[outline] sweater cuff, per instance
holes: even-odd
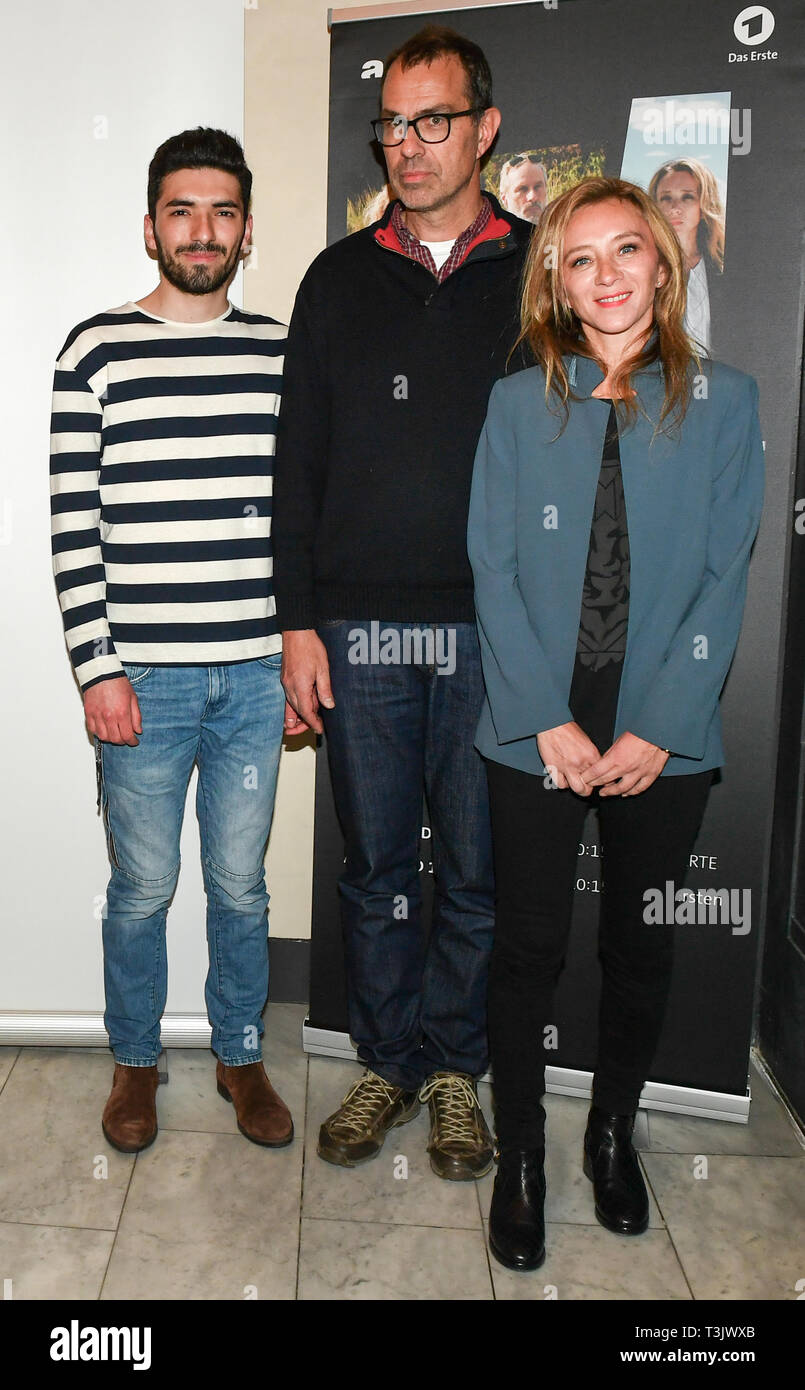
[[[316,628],[316,615],[313,595],[289,595],[277,600],[277,620],[281,631],[312,629]]]
[[[96,685],[104,681],[121,678],[126,676],[126,672],[122,668],[121,670],[113,671],[102,674],[91,679],[80,685],[82,696],[87,691]]]

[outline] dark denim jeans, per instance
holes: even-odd
[[[480,1075],[487,1069],[486,1007],[487,973],[494,926],[494,892],[488,794],[483,761],[472,744],[484,695],[476,625],[374,623],[343,620],[322,623],[318,630],[329,656],[335,709],[323,712],[334,797],[345,838],[346,865],[339,885],[348,988],[350,1030],[362,1062],[389,1082],[412,1091],[437,1069]],[[432,836],[434,899],[431,931],[426,948],[422,923],[419,859],[423,790],[427,796]],[[407,644],[405,634],[418,630],[422,636]]]

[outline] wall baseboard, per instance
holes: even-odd
[[[101,1012],[46,1012],[0,1010],[0,1046],[26,1046],[108,1048],[109,1043]],[[165,1014],[161,1024],[161,1037],[163,1048],[210,1048],[211,1032],[206,1015],[184,1014]]]

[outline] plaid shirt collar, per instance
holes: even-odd
[[[447,259],[438,271],[430,250],[408,230],[402,216],[402,203],[395,201],[392,211],[391,221],[401,247],[408,256],[429,270],[440,284],[462,263],[468,248],[485,230],[491,218],[492,209],[489,201],[484,195],[480,212],[472,225],[457,237]]]

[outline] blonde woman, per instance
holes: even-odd
[[[605,873],[599,934],[602,975],[598,1054],[584,1148],[584,1172],[592,1179],[596,1218],[613,1232],[638,1235],[648,1223],[648,1198],[631,1137],[637,1105],[656,1047],[671,978],[674,924],[646,924],[644,893],[671,880],[681,887],[714,770],[723,760],[718,700],[741,628],[749,555],[762,506],[763,456],[753,379],[720,363],[697,361],[684,328],[685,266],[677,237],[646,192],[619,179],[587,178],[549,205],[530,245],[522,297],[522,334],[539,364],[502,380],[493,389],[475,461],[468,535],[487,697],[475,741],[486,761],[491,803],[497,896],[496,935],[490,976],[489,1030],[500,1157],[490,1216],[490,1246],[498,1261],[513,1269],[533,1269],[544,1260],[544,1028],[554,1022],[553,995],[570,929],[578,844],[588,806],[597,805]]]
[[[649,196],[655,200],[675,231],[681,246],[686,269],[687,285],[685,328],[702,351],[710,353],[713,337],[711,308],[714,284],[723,271],[725,229],[723,208],[716,180],[711,170],[692,157],[667,162],[654,173],[649,186]]]

